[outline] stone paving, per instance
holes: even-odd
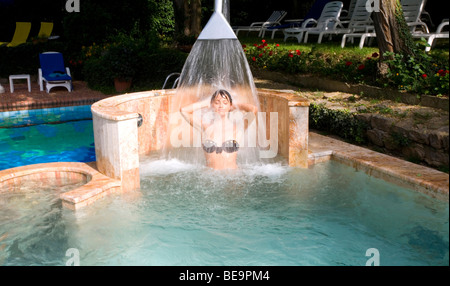
[[[48,93],[39,90],[39,86],[36,81],[32,79],[31,84],[31,92],[28,92],[27,82],[14,81],[14,93],[10,92],[9,84],[2,82],[5,92],[0,94],[0,112],[5,111],[31,109],[48,108],[60,106],[81,105],[87,105],[99,100],[111,96],[109,95],[105,95],[100,92],[89,89],[86,83],[81,81],[74,81],[73,86],[74,88],[72,92],[68,92],[66,88],[56,87],[54,88]]]

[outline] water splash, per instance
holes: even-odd
[[[200,132],[193,128],[181,117],[180,108],[196,102],[210,98],[217,89],[225,89],[231,94],[234,104],[250,104],[255,106],[259,109],[259,100],[251,71],[241,44],[236,37],[228,23],[221,13],[215,12],[195,43],[184,65],[175,95],[171,97],[169,110],[170,114],[169,138],[164,149],[169,158],[175,158],[204,165],[204,156],[199,144]],[[259,162],[258,139],[259,130],[264,130],[261,123],[256,126],[257,122],[249,117],[243,117],[248,125],[243,136],[245,142],[239,142],[241,148],[238,154],[238,163]]]

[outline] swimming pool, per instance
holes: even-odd
[[[53,162],[90,162],[95,161],[95,151],[92,118],[90,106],[79,106],[4,112],[0,112],[0,170],[31,164]]]
[[[449,203],[434,199],[420,193],[401,188],[334,161],[319,163],[308,169],[292,168],[281,164],[251,165],[236,171],[216,171],[174,160],[148,158],[141,162],[141,190],[109,196],[75,212],[62,207],[56,191],[43,189],[0,194],[0,244],[4,245],[0,255],[0,265],[65,265],[71,256],[65,256],[69,249],[78,251],[80,265],[320,265],[365,265],[370,258],[365,253],[370,249],[379,251],[379,265],[449,265]]]

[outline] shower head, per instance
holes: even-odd
[[[198,38],[200,40],[208,40],[229,39],[237,39],[235,34],[228,22],[222,13],[223,4],[222,6],[222,0],[215,0],[215,11],[212,15],[210,19],[202,31]]]

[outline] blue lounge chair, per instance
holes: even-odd
[[[43,91],[44,83],[46,87],[46,92],[49,93],[51,88],[58,86],[66,87],[70,93],[73,89],[72,82],[72,78],[70,73],[70,69],[64,65],[63,55],[58,52],[48,52],[39,54],[40,63],[40,67],[38,71],[38,79],[40,87],[40,91]]]

